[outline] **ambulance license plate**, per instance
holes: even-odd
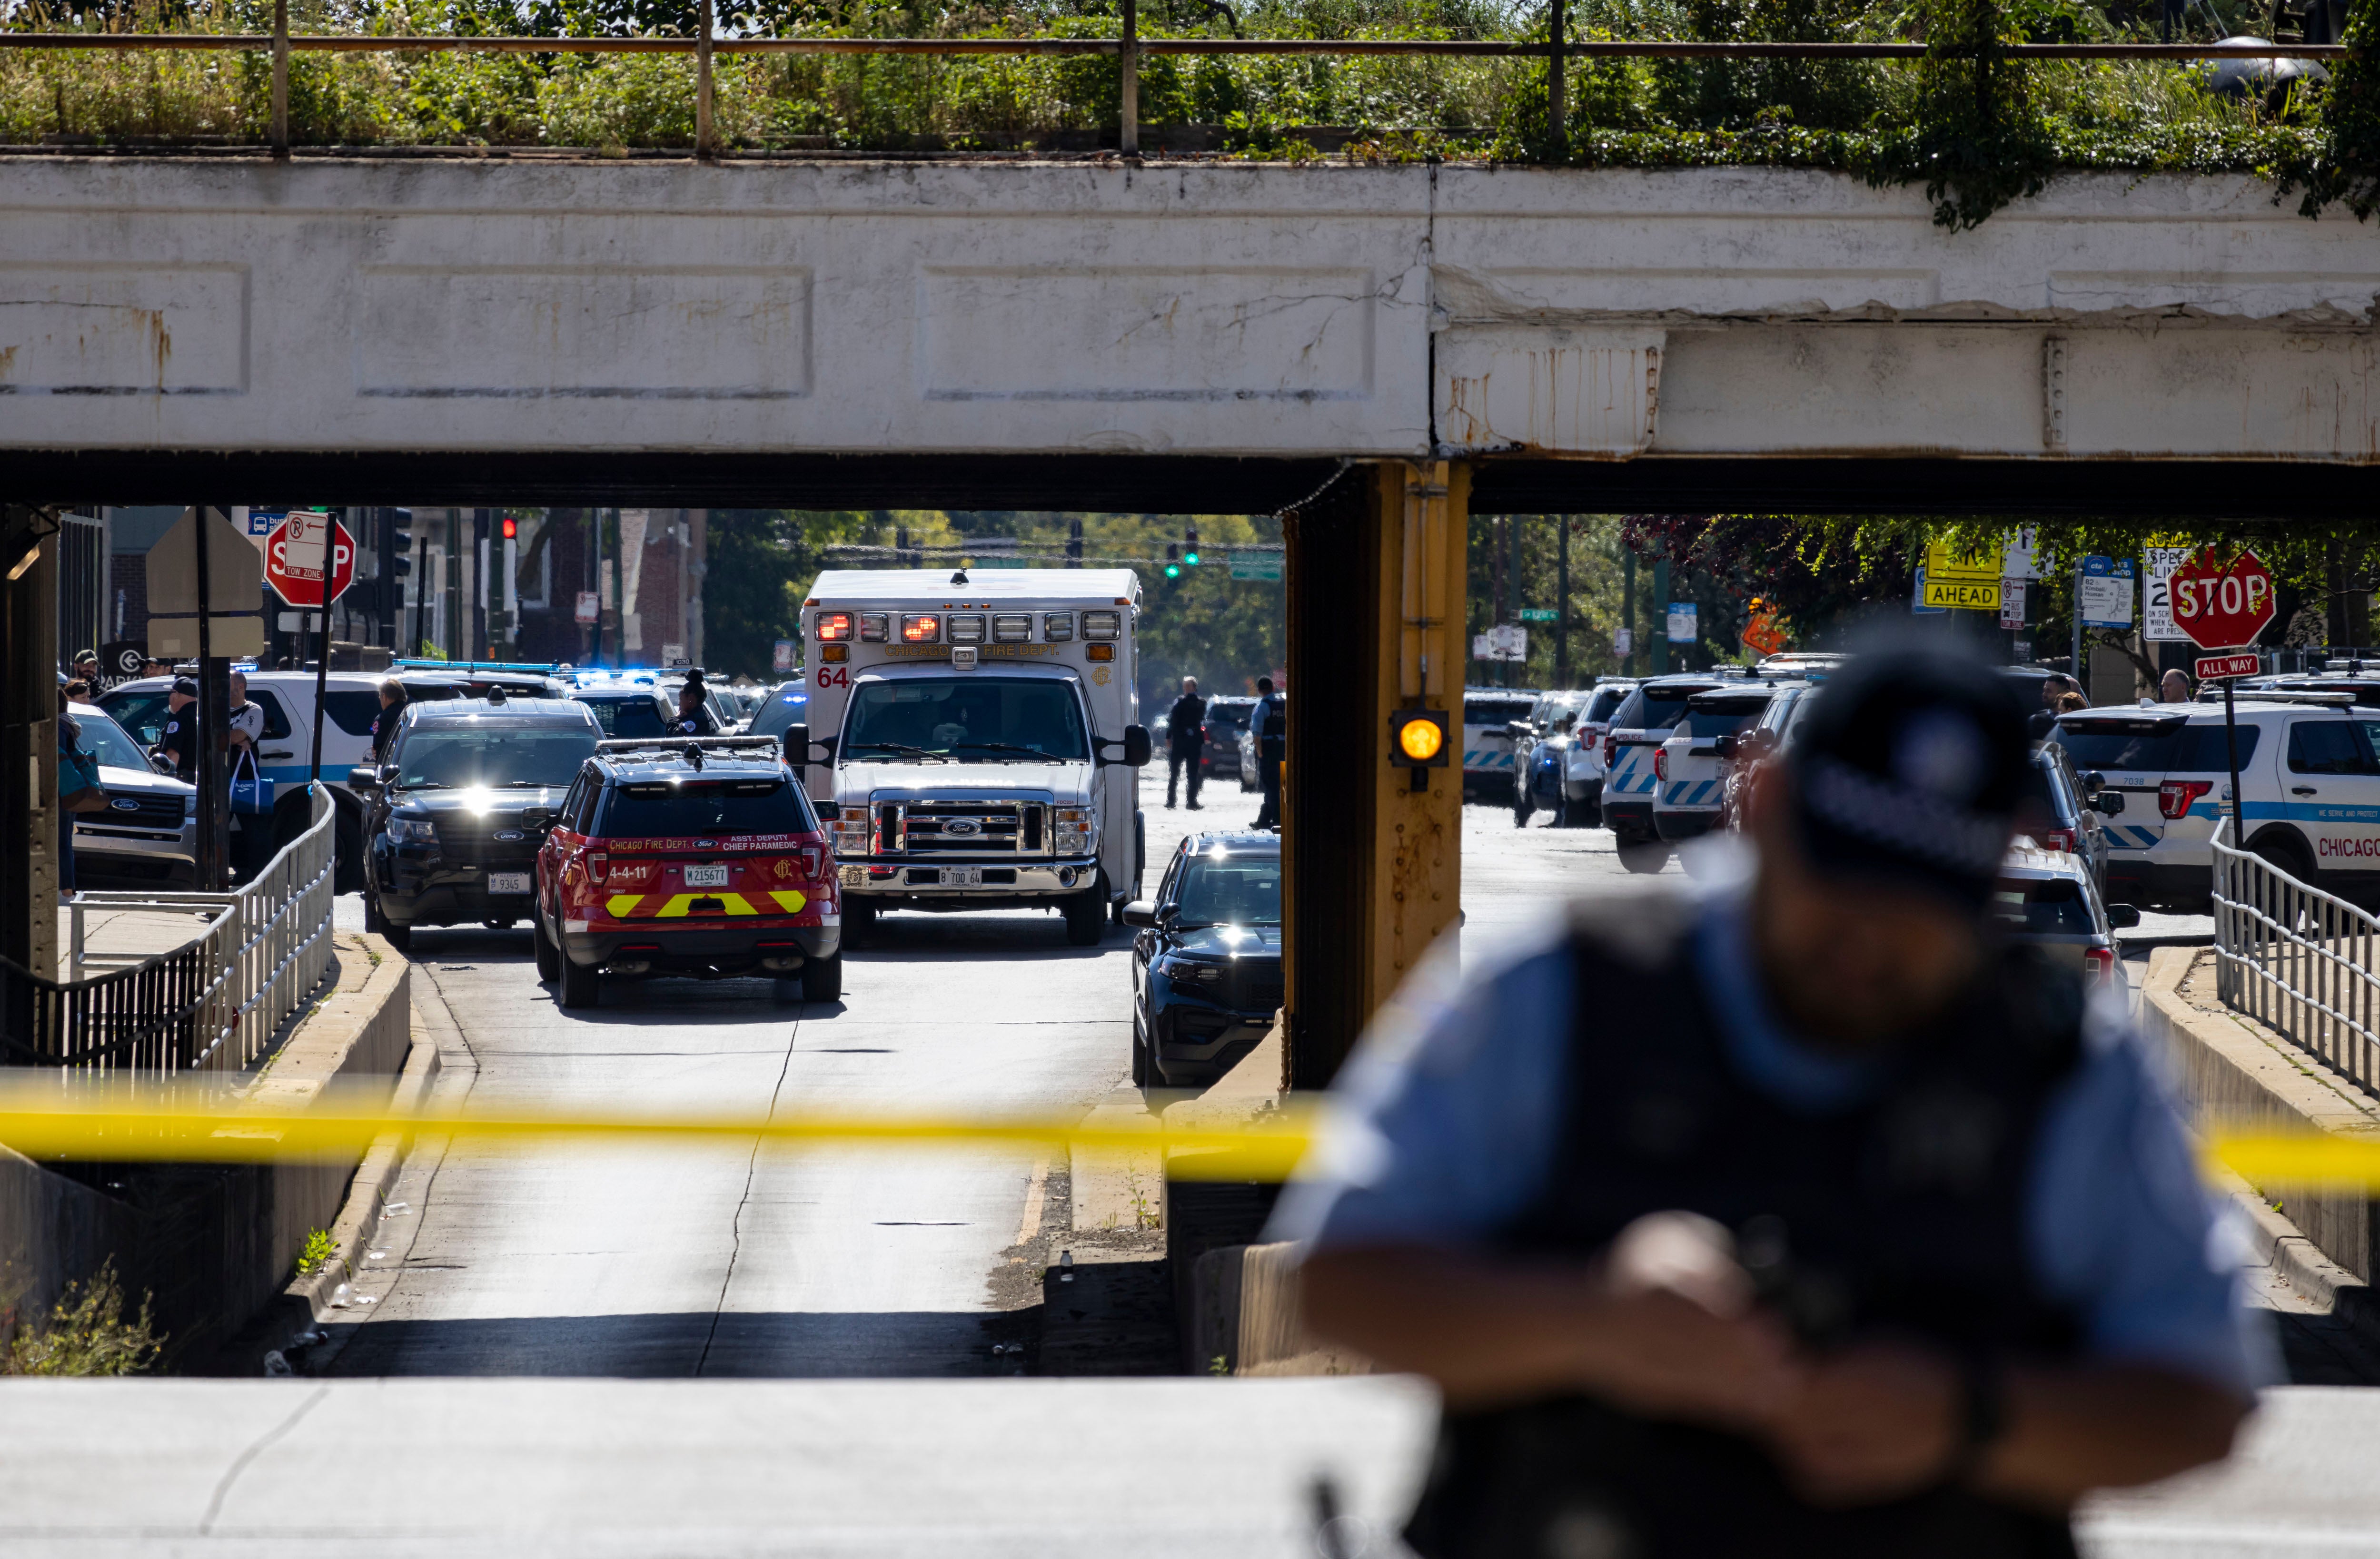
[[[683,883],[688,888],[725,888],[729,882],[730,867],[724,864],[687,864],[683,869]]]
[[[939,867],[939,886],[950,888],[978,888],[982,886],[982,867]]]
[[[491,872],[488,876],[488,891],[492,893],[527,895],[532,891],[531,874],[525,872]]]

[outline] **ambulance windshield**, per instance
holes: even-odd
[[[852,697],[840,755],[847,760],[938,759],[966,762],[1084,762],[1090,752],[1075,693],[1069,683],[1054,681],[960,675],[949,677],[863,683]]]

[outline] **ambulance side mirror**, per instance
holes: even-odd
[[[798,769],[808,764],[810,743],[807,723],[789,724],[782,733],[781,740],[784,763]]]
[[[1127,725],[1121,740],[1103,740],[1099,742],[1099,760],[1102,764],[1118,763],[1135,767],[1144,767],[1150,761],[1152,750],[1151,739],[1146,727],[1138,724]],[[1120,745],[1124,751],[1120,758],[1108,756],[1108,750]]]

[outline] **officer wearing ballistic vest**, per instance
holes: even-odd
[[[2025,710],[1991,670],[1936,648],[1863,656],[1821,687],[1798,743],[1749,798],[1746,847],[1683,892],[1633,894],[1583,905],[1559,928],[1462,984],[1448,949],[1385,1009],[1340,1085],[1340,1114],[1276,1218],[1275,1237],[1304,1240],[1306,1323],[1387,1368],[1433,1377],[1445,1399],[1437,1458],[1405,1538],[1425,1559],[1770,1555],[2072,1555],[2068,1513],[2089,1490],[2151,1481],[2221,1457],[2277,1359],[2244,1298],[2171,1097],[2119,1000],[1994,934],[1995,883],[2026,773]]]

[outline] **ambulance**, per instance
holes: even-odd
[[[845,937],[862,941],[882,912],[1050,908],[1061,912],[1071,945],[1094,946],[1139,889],[1146,849],[1136,786],[1151,745],[1138,711],[1135,626],[1142,593],[1132,570],[990,570],[975,578],[965,571],[828,571],[819,575],[800,611],[808,695],[807,724],[786,729],[785,752],[831,830],[840,871]]]

